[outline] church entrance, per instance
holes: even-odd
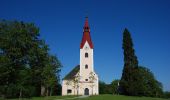
[[[85,88],[84,93],[84,95],[89,95],[89,89],[87,88]]]

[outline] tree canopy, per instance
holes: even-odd
[[[49,53],[49,47],[45,42],[44,40],[40,38],[39,28],[38,28],[32,23],[26,23],[18,21],[11,21],[1,20],[0,23],[0,76],[0,95],[4,97],[20,97],[37,96],[41,94],[41,88],[43,85],[46,89],[46,91],[58,84],[59,84],[59,73],[61,68],[61,64],[57,57],[56,56]]]

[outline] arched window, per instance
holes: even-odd
[[[86,63],[85,68],[86,69],[88,69],[88,65]]]
[[[88,58],[88,53],[85,53],[85,58]]]

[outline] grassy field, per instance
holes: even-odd
[[[162,98],[150,98],[150,97],[132,97],[132,96],[122,96],[122,95],[99,95],[99,96],[93,96],[88,98],[84,98],[84,100],[168,100],[168,99],[162,99]],[[169,100],[170,100],[170,99]]]
[[[45,97],[44,98],[42,97],[34,97],[30,99],[21,99],[24,100],[55,100],[59,99],[74,100],[170,100],[170,99],[155,98],[147,97],[133,97],[129,96],[115,95],[111,95],[105,94],[107,95],[92,96],[86,98],[82,98],[68,99],[65,98],[73,98],[76,96],[57,96],[47,97],[49,98]],[[18,99],[8,99],[11,100],[20,100]]]
[[[24,98],[25,99],[19,99],[22,100],[55,100],[59,99],[72,98],[77,97],[75,96],[52,96],[48,97],[33,97],[28,99]],[[6,99],[9,100],[20,100],[18,99]],[[1,99],[0,98],[0,100],[1,100]]]

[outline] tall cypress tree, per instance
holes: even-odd
[[[122,47],[124,51],[124,66],[129,66],[135,68],[133,67],[138,67],[138,62],[137,58],[135,54],[135,51],[133,47],[133,43],[130,32],[128,31],[129,30],[125,28],[123,35],[123,47]]]
[[[160,82],[155,79],[153,73],[147,68],[143,67],[139,67],[138,64],[137,56],[135,55],[135,51],[133,47],[133,42],[130,33],[126,28],[123,33],[123,47],[122,47],[124,51],[124,66],[122,76],[120,82],[120,89],[119,89],[121,93],[125,95],[140,96],[148,96],[161,97],[162,95],[162,86]]]
[[[138,90],[137,86],[139,82],[138,72],[137,68],[138,70],[138,62],[136,54],[135,56],[135,51],[133,47],[133,43],[129,30],[125,28],[124,32],[123,33],[123,47],[122,47],[124,51],[124,66],[122,75],[120,83],[120,89],[122,94],[127,95],[138,95]]]

